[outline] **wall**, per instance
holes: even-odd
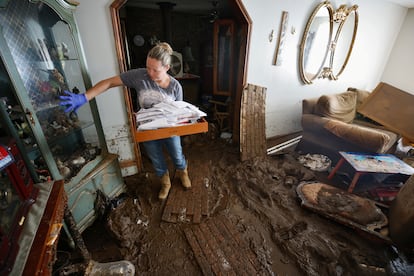
[[[271,137],[290,133],[301,130],[300,121],[302,99],[323,94],[335,93],[346,90],[350,86],[365,89],[372,90],[380,80],[393,46],[408,9],[387,2],[374,0],[355,1],[359,6],[360,19],[358,32],[353,53],[345,70],[338,81],[316,80],[312,85],[304,85],[299,78],[297,61],[301,36],[309,16],[320,1],[314,1],[292,0],[288,1],[278,0],[242,0],[253,22],[249,58],[247,72],[247,82],[267,87],[266,112],[266,136]],[[111,21],[109,10],[112,0],[96,0],[94,1],[82,1],[75,13],[78,22],[93,84],[104,78],[119,73],[114,45]],[[109,142],[110,150],[121,155],[121,161],[131,158],[132,152],[129,148],[128,131],[126,115],[124,110],[123,97],[120,89],[111,89],[111,92],[99,96],[97,100],[106,137]],[[288,11],[289,15],[287,33],[282,54],[283,61],[281,66],[273,66],[272,61],[276,40],[270,43],[268,38],[272,29],[277,36],[282,11]],[[335,8],[345,1],[331,1]],[[394,85],[403,85],[403,80],[395,79]],[[395,76],[390,75],[384,76],[391,82]],[[125,175],[132,171],[122,171]]]
[[[414,18],[414,8],[411,9],[409,9],[402,28],[397,39],[394,47],[392,51],[385,70],[382,77],[382,80],[414,95],[413,65],[414,63],[414,38],[413,34]]]
[[[310,85],[304,85],[299,78],[298,69],[298,56],[301,39],[308,18],[320,1],[311,1],[307,4],[300,0],[284,1],[263,0],[259,2],[254,0],[244,0],[243,2],[253,22],[248,69],[248,82],[267,87],[266,122],[266,133],[268,137],[286,134],[301,130],[300,122],[301,102],[303,98],[344,91],[350,86],[369,90],[373,89],[380,80],[381,75],[399,29],[405,16],[406,10],[398,6],[374,0],[354,1],[359,7],[358,11],[360,16],[359,27],[352,55],[344,72],[337,81],[332,81],[319,79]],[[269,34],[273,28],[277,35],[282,11],[289,11],[287,33],[282,54],[283,61],[281,66],[272,66],[272,60],[276,41],[270,43],[268,39]],[[345,1],[330,1],[336,8]],[[293,27],[295,32],[291,33]]]
[[[92,1],[83,1],[75,12],[75,16],[82,41],[90,75],[93,84],[103,79],[119,74],[119,69],[117,60],[110,11],[109,7],[113,0],[96,0]],[[108,92],[103,94],[96,98],[103,127],[109,150],[112,153],[118,154],[124,176],[136,173],[136,168],[132,167],[122,167],[122,161],[134,160],[134,152],[127,117],[122,89],[120,88],[112,88]]]
[[[212,24],[207,20],[199,15],[190,14],[181,12],[176,12],[172,10],[170,21],[172,27],[170,36],[171,38],[170,44],[174,50],[182,54],[185,59],[184,50],[185,46],[190,45],[193,57],[195,57],[194,61],[190,62],[190,69],[189,73],[197,75],[201,75],[199,55],[203,48],[197,46],[212,44]],[[131,43],[130,47],[131,63],[131,68],[144,67],[146,62],[146,55],[153,45],[148,42],[151,38],[155,38],[165,42],[164,36],[162,13],[160,9],[147,9],[135,7],[127,7],[125,13],[126,36],[131,42],[135,35],[139,34],[145,39],[146,43],[139,47]]]

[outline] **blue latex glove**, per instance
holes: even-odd
[[[61,102],[60,103],[61,106],[67,106],[67,107],[64,112],[69,112],[73,111],[76,112],[78,108],[85,104],[87,101],[85,94],[78,94],[72,93],[69,91],[64,91],[65,95],[60,97]]]

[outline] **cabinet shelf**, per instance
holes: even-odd
[[[74,133],[81,132],[83,129],[94,126],[94,122],[90,121],[91,122],[83,122],[76,124],[79,126],[73,128],[69,131],[62,133],[61,135],[49,137],[46,137],[49,143],[55,143],[55,142],[66,138],[69,136],[73,135]]]
[[[59,102],[57,101],[55,102],[51,102],[45,103],[41,105],[37,105],[36,108],[36,112],[41,112],[51,110],[51,109],[62,108],[59,104]]]

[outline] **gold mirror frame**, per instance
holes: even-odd
[[[331,51],[330,62],[330,66],[332,74],[329,78],[333,80],[337,80],[344,70],[348,62],[352,52],[357,32],[358,27],[359,17],[357,10],[359,5],[354,5],[348,8],[344,5],[343,5],[335,11],[334,16],[334,21],[340,23],[334,39],[333,46]],[[349,22],[351,19],[350,15],[354,14],[353,21],[354,19],[353,26],[353,30],[351,39],[349,44],[347,53],[343,62],[338,72],[336,74],[334,67],[334,62],[335,52],[339,43],[339,39],[344,35],[343,32],[345,24]],[[338,57],[335,58],[338,59]]]
[[[338,78],[343,72],[348,62],[353,49],[358,27],[359,16],[357,10],[359,5],[354,5],[348,8],[346,5],[341,5],[338,9],[334,11],[332,6],[329,1],[323,1],[314,10],[309,19],[305,28],[300,46],[299,65],[300,77],[305,84],[311,84],[314,79],[319,78],[327,78],[331,80],[337,80]],[[328,10],[330,19],[329,39],[324,58],[321,60],[322,64],[318,72],[306,72],[305,63],[307,45],[309,33],[316,16],[324,7]],[[344,33],[344,27],[346,23],[349,23],[349,15],[353,15],[353,26],[352,35],[347,50],[344,50],[344,59],[342,64],[339,68],[338,72],[334,72],[334,68],[335,54],[337,49],[338,43],[347,33]],[[335,37],[333,41],[331,40],[334,29],[334,23],[338,23],[339,25],[336,31]],[[324,67],[329,51],[330,55],[329,66]]]
[[[305,84],[311,84],[313,80],[319,76],[323,69],[323,65],[324,65],[329,53],[329,49],[332,37],[333,29],[333,10],[332,6],[329,1],[324,1],[319,4],[314,10],[308,20],[303,34],[300,46],[299,62],[299,66],[300,76],[302,80]],[[309,36],[311,28],[314,23],[316,17],[318,13],[324,10],[322,9],[327,9],[329,17],[329,30],[326,48],[326,52],[324,54],[323,60],[321,60],[321,65],[317,72],[312,72],[311,71],[312,75],[305,71],[305,60],[307,59],[307,55],[305,52],[307,47],[307,43],[309,43]]]

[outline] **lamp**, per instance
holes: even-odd
[[[190,65],[189,64],[190,62],[194,62],[195,60],[192,54],[192,50],[189,44],[189,43],[186,44],[188,45],[184,47],[182,51],[184,63],[184,71],[185,73],[189,73],[190,69]]]
[[[182,51],[183,51],[183,57],[184,61],[193,62],[194,60],[194,58],[192,54],[192,50],[190,46],[188,45],[184,47]]]

